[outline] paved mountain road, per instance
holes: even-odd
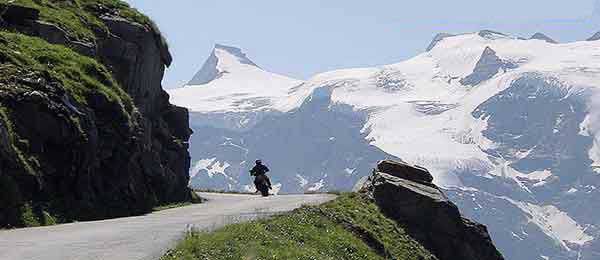
[[[162,211],[143,216],[88,222],[81,222],[54,226],[0,231],[0,260],[68,260],[91,259],[95,260],[116,259],[157,259],[176,244],[177,240],[182,238],[186,230],[192,227],[202,230],[211,230],[225,225],[272,215],[277,213],[290,211],[303,205],[321,204],[336,197],[328,194],[302,195],[289,195],[273,196],[266,198],[250,195],[199,193],[201,197],[208,199],[206,203]]]

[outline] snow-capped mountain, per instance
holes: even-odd
[[[385,158],[399,159],[426,167],[467,216],[488,225],[494,240],[507,259],[600,259],[600,199],[600,100],[600,40],[558,44],[539,34],[528,41],[491,31],[482,32],[458,35],[439,34],[423,54],[399,63],[374,68],[346,69],[319,74],[304,82],[275,75],[259,68],[236,48],[218,46],[194,81],[200,83],[171,91],[171,102],[190,108],[192,124],[195,132],[191,145],[193,161],[192,185],[204,188],[231,189],[249,189],[252,183],[247,173],[255,158],[262,158],[273,170],[272,177],[282,192],[349,190],[355,181],[368,174],[376,161]]]

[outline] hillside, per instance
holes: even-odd
[[[381,214],[377,206],[364,197],[357,194],[344,194],[335,201],[318,207],[306,207],[287,214],[270,219],[228,226],[213,233],[190,233],[184,241],[180,243],[178,247],[167,254],[161,260],[180,259],[356,259],[388,259],[385,255],[391,256],[395,259],[418,260],[430,260],[437,259],[425,248],[407,234],[402,227]],[[352,232],[352,228],[369,235],[371,240],[363,241],[359,235]],[[380,252],[374,250],[376,244]],[[343,225],[355,225],[350,228]]]
[[[379,67],[338,70],[319,74],[296,86],[274,86],[288,91],[277,97],[265,95],[262,89],[266,84],[228,84],[244,77],[231,69],[222,78],[216,77],[207,83],[170,91],[173,102],[190,108],[192,129],[196,132],[191,141],[191,184],[196,187],[231,190],[251,190],[252,186],[247,171],[255,159],[260,158],[272,169],[274,181],[281,192],[348,190],[372,168],[379,158],[399,159],[428,168],[435,177],[436,183],[445,190],[467,216],[490,226],[490,232],[502,253],[510,259],[595,259],[599,233],[598,213],[594,211],[600,180],[600,132],[598,126],[600,65],[599,40],[559,43],[539,34],[525,40],[489,30],[458,35],[440,34],[423,53],[405,61]],[[202,100],[191,91],[207,91],[212,85],[211,93],[222,109],[208,110],[180,100]],[[230,87],[243,88],[245,99],[225,94]]]
[[[191,133],[188,126],[187,110],[170,104],[161,84],[165,68],[172,62],[165,40],[150,19],[118,0],[31,1],[27,0],[1,1],[0,5],[0,192],[0,227],[16,227],[46,225],[61,222],[91,220],[147,213],[159,205],[190,200],[192,195],[188,187],[189,154],[187,142]]]
[[[306,206],[289,214],[285,214],[269,219],[228,226],[215,232],[209,233],[190,232],[185,240],[163,257],[162,260],[175,259],[378,259],[451,260],[455,259],[472,260],[504,260],[493,244],[485,226],[463,218],[454,204],[448,200],[442,191],[431,182],[433,178],[427,170],[401,162],[389,161],[382,161],[377,166],[370,177],[357,185],[356,193],[344,193],[335,200],[320,206]]]

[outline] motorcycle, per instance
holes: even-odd
[[[260,191],[261,195],[264,197],[268,197],[269,195],[269,191],[271,188],[269,177],[264,174],[260,174],[255,177],[254,183],[258,191]]]

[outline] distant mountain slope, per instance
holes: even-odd
[[[190,82],[183,88],[170,91],[172,101],[184,105],[194,112],[242,112],[272,110],[285,112],[297,106],[303,100],[293,95],[294,88],[301,84],[301,81],[265,71],[250,60],[238,48],[221,45],[216,45],[210,56],[202,68]]]
[[[442,34],[433,41],[426,52],[400,63],[373,68],[347,69],[318,74],[280,97],[271,96],[269,103],[287,105],[245,109],[228,106],[217,112],[193,113],[191,121],[197,134],[192,139],[192,186],[231,189],[248,189],[251,183],[246,171],[254,159],[261,158],[274,167],[273,176],[283,192],[348,189],[349,181],[357,179],[381,157],[397,158],[429,168],[437,184],[445,188],[466,215],[489,226],[492,236],[507,259],[595,259],[600,233],[597,209],[600,183],[600,86],[600,42],[592,41],[557,44],[535,39],[525,40],[492,31],[456,35]],[[256,95],[259,84],[236,85],[244,95]],[[236,101],[234,93],[219,97],[220,102],[230,104]],[[224,84],[224,78],[216,78],[207,85]],[[243,78],[229,72],[229,78]],[[177,101],[174,96],[174,103],[194,107]],[[199,100],[206,97],[193,96]]]

